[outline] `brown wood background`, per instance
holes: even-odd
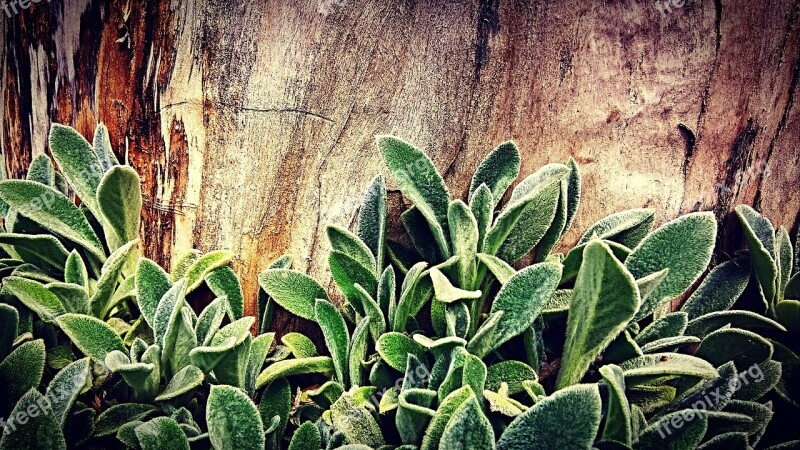
[[[116,151],[142,174],[145,197],[143,235],[146,255],[168,266],[175,255],[194,246],[204,251],[225,247],[240,255],[233,265],[243,277],[248,301],[255,301],[257,273],[286,251],[295,255],[295,267],[328,282],[325,223],[353,226],[362,190],[382,165],[374,144],[374,134],[394,133],[428,150],[455,195],[466,195],[471,174],[487,151],[505,139],[515,138],[523,153],[523,175],[573,154],[584,172],[583,202],[566,244],[571,244],[595,220],[622,209],[645,206],[657,208],[659,223],[692,210],[713,210],[725,226],[725,215],[737,203],[751,203],[778,224],[796,228],[800,206],[798,155],[800,124],[795,100],[800,70],[799,1],[691,0],[662,14],[653,1],[545,1],[201,0],[142,1],[120,0],[41,0],[9,18],[0,10],[1,148],[7,174],[22,177],[32,155],[48,151],[46,141],[50,120],[72,125],[90,138],[98,120],[107,123]],[[279,316],[277,327],[296,326]],[[728,220],[724,237],[736,232]],[[391,192],[393,204],[401,201],[399,193]]]

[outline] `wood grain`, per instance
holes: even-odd
[[[723,227],[720,250],[730,251],[739,245],[736,226],[725,216],[738,203],[751,203],[776,223],[796,229],[800,207],[799,120],[795,100],[800,62],[797,1],[690,0],[662,16],[652,1],[371,1],[338,0],[302,1],[187,0],[131,2],[116,0],[42,0],[0,24],[2,89],[0,148],[8,175],[22,176],[32,155],[44,152],[50,120],[73,125],[89,137],[98,120],[107,123],[117,153],[142,173],[145,198],[143,235],[146,254],[165,265],[186,249],[227,248],[240,255],[233,265],[243,278],[249,313],[254,311],[258,272],[286,251],[295,256],[295,267],[329,283],[325,224],[354,225],[361,192],[375,173],[384,171],[374,144],[374,134],[398,134],[428,151],[455,196],[465,196],[472,173],[489,149],[506,139],[515,139],[523,154],[523,174],[574,155],[584,173],[583,199],[577,220],[563,243],[570,246],[591,223],[612,212],[642,206],[657,208],[659,223],[693,210],[713,210]],[[274,327],[283,330],[307,327],[279,314]],[[402,203],[398,192],[392,191],[392,204]]]

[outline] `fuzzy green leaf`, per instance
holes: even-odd
[[[406,369],[407,355],[412,354],[420,360],[424,360],[425,356],[424,350],[422,346],[410,338],[403,334],[398,332],[389,332],[381,336],[376,343],[376,349],[385,362],[394,369],[402,372]]]
[[[470,199],[469,207],[472,214],[476,221],[478,228],[478,251],[483,251],[485,243],[485,239],[488,233],[492,223],[494,212],[494,200],[488,187],[483,183],[473,194]]]
[[[14,251],[25,261],[36,265],[45,270],[52,268],[62,270],[68,257],[68,252],[60,241],[52,235],[33,235],[10,233],[0,233],[0,244],[13,246]]]
[[[623,369],[626,379],[626,383],[631,379],[647,377],[672,376],[689,376],[701,378],[715,378],[719,375],[712,365],[700,358],[693,356],[674,353],[662,353],[646,355],[623,362],[619,365]]]
[[[188,393],[193,391],[202,384],[205,378],[202,370],[195,366],[191,365],[187,365],[173,376],[161,394],[155,400],[161,402],[175,399]]]
[[[19,315],[18,310],[14,307],[4,303],[0,303],[0,361],[2,361],[11,351],[13,344],[17,337],[19,324]]]
[[[291,387],[286,379],[282,378],[274,381],[267,386],[264,391],[258,408],[260,417],[262,418],[263,423],[268,423],[276,416],[280,418],[277,426],[274,432],[267,437],[268,448],[276,450],[288,423],[292,407],[292,398]]]
[[[342,316],[332,303],[326,300],[317,300],[315,309],[316,313],[316,320],[322,329],[326,344],[333,360],[337,380],[344,385],[348,385],[348,352],[350,337],[346,324]]]
[[[59,326],[81,352],[97,361],[103,361],[108,353],[115,350],[118,350],[124,353],[126,349],[121,339],[108,324],[102,321],[93,317],[79,314],[70,314],[59,316],[56,321]]]
[[[50,127],[49,142],[50,150],[61,171],[82,202],[87,206],[94,216],[98,218],[102,217],[97,198],[97,191],[104,173],[101,163],[89,142],[73,128],[55,123]]]
[[[472,200],[476,192],[482,184],[486,185],[490,191],[494,200],[493,207],[499,202],[512,182],[517,178],[520,168],[520,157],[519,152],[514,142],[508,141],[502,143],[488,154],[480,164],[473,175],[469,191],[469,199]]]
[[[66,450],[67,446],[58,420],[49,405],[49,400],[34,389],[30,389],[18,402],[11,413],[0,440],[0,450],[28,449],[33,450]]]
[[[566,342],[561,366],[556,384],[559,389],[578,383],[592,362],[626,326],[637,310],[639,299],[638,289],[632,276],[613,255],[610,248],[600,240],[592,240],[586,247],[582,264],[576,281],[568,317]]]
[[[638,245],[651,230],[654,222],[654,209],[632,209],[610,215],[597,222],[588,228],[579,241],[578,245],[588,242],[595,234],[601,239],[614,241],[623,245],[629,248],[633,248]]]
[[[11,276],[3,279],[3,287],[6,292],[13,296],[29,309],[38,315],[41,319],[50,322],[67,312],[60,300],[56,295],[49,291],[39,282],[19,277]]]
[[[472,397],[464,401],[454,413],[447,425],[441,438],[439,449],[447,450],[452,449],[477,450],[491,450],[495,449],[494,440],[494,433],[490,422],[484,415],[476,398]]]
[[[94,435],[100,437],[112,435],[117,432],[120,427],[126,423],[143,420],[155,412],[156,408],[152,405],[148,404],[130,403],[121,403],[112,406],[100,413],[95,424]]]
[[[664,300],[676,297],[686,291],[702,274],[710,261],[716,237],[717,228],[716,219],[710,211],[685,215],[665,224],[645,238],[626,259],[625,265],[632,275],[638,279],[667,268],[669,271],[665,279],[641,306],[635,317],[637,321],[652,313]]]
[[[208,273],[205,277],[205,282],[214,294],[219,297],[226,296],[228,306],[227,310],[231,320],[237,320],[244,317],[244,301],[242,289],[238,278],[233,270],[229,267],[221,267]]]
[[[314,279],[300,272],[288,269],[269,269],[259,274],[259,283],[262,289],[278,304],[293,314],[309,320],[315,320],[314,304],[317,299],[328,299],[326,292]]]
[[[64,426],[68,415],[72,407],[78,396],[86,385],[89,376],[90,362],[90,358],[83,358],[68,365],[55,375],[48,385],[45,396],[51,401],[51,408],[60,428]]]
[[[448,218],[453,254],[458,256],[458,282],[461,287],[467,289],[472,287],[477,281],[477,265],[476,256],[478,249],[479,231],[477,221],[468,207],[460,200],[456,200],[450,203],[448,211]]]
[[[424,431],[435,411],[431,407],[435,404],[437,397],[436,391],[418,388],[408,388],[401,391],[398,398],[398,408],[395,423],[402,442],[408,445],[416,444],[421,440]]]
[[[179,450],[190,450],[190,445],[184,432],[180,426],[174,419],[167,417],[158,417],[135,427],[135,435],[143,450],[158,450],[162,449]]]
[[[385,255],[386,237],[387,197],[385,182],[382,175],[377,175],[371,182],[369,187],[366,192],[359,214],[358,236],[364,244],[365,243],[372,253],[376,261],[376,273],[380,273],[383,267]]]
[[[368,292],[370,296],[374,296],[377,290],[378,281],[372,269],[372,265],[366,266],[362,265],[354,258],[340,251],[335,250],[330,253],[329,260],[330,270],[335,282],[347,299],[357,306],[360,298],[355,286],[360,285]]]
[[[524,391],[523,385],[526,380],[538,380],[536,372],[533,368],[523,362],[512,360],[508,360],[489,366],[486,381],[486,389],[492,391],[498,391],[503,383],[508,384],[508,391],[509,395],[515,395]]]
[[[185,276],[187,283],[186,293],[192,292],[200,286],[204,281],[207,275],[217,269],[227,265],[234,257],[234,253],[224,250],[216,250],[208,253],[202,256],[194,262],[187,270]]]
[[[110,301],[113,295],[119,279],[122,275],[124,266],[137,247],[139,241],[137,239],[126,243],[114,251],[108,258],[102,268],[101,275],[97,283],[96,289],[89,302],[92,313],[95,317],[104,319],[114,305]]]
[[[97,203],[105,225],[104,229],[107,241],[111,250],[115,250],[126,243],[138,239],[142,202],[142,197],[140,185],[141,180],[135,170],[127,166],[115,166],[105,173],[102,180],[97,188]]]
[[[541,400],[514,420],[504,432],[497,444],[497,450],[531,450],[561,448],[591,448],[601,421],[601,399],[597,385],[576,385],[559,391]]]
[[[442,401],[430,422],[423,438],[420,450],[433,450],[439,448],[442,436],[448,424],[459,407],[468,400],[472,399],[476,399],[474,392],[469,386],[465,386],[452,392],[446,397]]]
[[[747,205],[738,205],[735,209],[742,226],[752,262],[758,281],[769,304],[771,304],[775,296],[778,270],[774,256],[774,229],[771,223],[757,212]]]
[[[201,313],[196,322],[194,330],[199,344],[206,346],[210,344],[215,334],[218,330],[224,319],[227,309],[227,297],[219,297],[210,303]]]
[[[721,329],[708,334],[702,341],[695,354],[716,366],[732,360],[737,367],[746,368],[758,363],[764,362],[772,356],[773,348],[771,343],[757,334],[749,331],[738,329]]]
[[[606,420],[602,436],[603,441],[616,441],[631,446],[632,434],[630,412],[630,407],[627,399],[625,395],[625,385],[623,372],[620,367],[612,364],[601,367],[599,371],[608,389],[608,410],[606,414]]]
[[[298,359],[313,357],[318,356],[318,351],[313,341],[304,335],[299,333],[292,332],[286,334],[281,338],[281,342],[288,347],[294,357]]]
[[[367,351],[368,347],[369,317],[364,317],[358,324],[353,332],[352,341],[348,356],[348,370],[350,383],[354,386],[360,386],[364,384],[363,371],[361,363],[366,359]]]
[[[79,253],[75,249],[68,255],[64,269],[65,282],[79,285],[87,289],[89,283],[88,272],[85,264]]]
[[[481,295],[481,291],[467,291],[453,286],[444,274],[434,266],[429,272],[431,280],[433,284],[436,299],[445,303],[449,303],[466,299],[478,299]]]
[[[209,431],[209,438],[214,448],[225,449],[229,448],[263,450],[265,446],[264,428],[262,420],[256,407],[242,390],[229,386],[212,386],[209,394],[206,415]]]
[[[80,245],[88,250],[102,262],[105,258],[105,254],[102,243],[79,208],[72,203],[67,197],[52,188],[31,181],[19,180],[0,181],[0,198],[22,214],[53,232]]]
[[[33,341],[26,342],[20,345],[5,358],[0,364],[0,386],[3,386],[4,392],[3,398],[0,402],[0,414],[5,415],[17,401],[29,390],[38,387],[43,375],[46,357],[44,340],[38,339]]]
[[[321,439],[320,434],[316,426],[311,422],[304,422],[295,432],[289,445],[288,450],[302,450],[319,449],[321,446]]]
[[[172,286],[169,274],[154,262],[146,258],[141,258],[138,263],[136,275],[136,286],[138,294],[138,305],[142,315],[150,327],[155,331],[155,317],[157,308],[159,303],[162,298]]]
[[[334,225],[328,225],[326,228],[326,233],[333,250],[341,252],[347,255],[364,267],[375,273],[376,261],[369,247],[359,238],[344,228]]]
[[[426,219],[434,235],[435,240],[445,258],[449,257],[449,250],[446,238],[448,230],[447,219],[447,213],[449,201],[449,193],[443,180],[433,164],[426,154],[405,141],[389,136],[377,136],[377,145],[389,170],[395,178],[400,189],[407,198],[411,200],[419,211]]]
[[[708,313],[726,310],[732,306],[744,291],[749,281],[751,269],[749,259],[745,258],[740,258],[733,260],[727,261],[715,267],[704,279],[700,285],[684,304],[681,310],[688,314],[690,319],[696,318]]]
[[[668,314],[656,320],[641,331],[635,338],[636,343],[641,346],[660,339],[681,336],[686,329],[688,321],[688,315],[684,312],[677,312]]]
[[[702,338],[711,332],[727,325],[742,328],[749,328],[785,331],[785,328],[780,324],[760,314],[742,310],[731,310],[727,311],[722,311],[706,314],[690,321],[686,327],[685,334]]]
[[[650,425],[642,431],[638,442],[634,448],[643,450],[654,448],[676,450],[692,449],[698,446],[706,433],[708,420],[693,410],[685,410],[672,413],[663,417]]]
[[[106,125],[101,122],[96,126],[93,141],[93,148],[96,155],[97,155],[102,167],[106,171],[112,167],[119,164],[119,162],[112,148],[108,131]]]
[[[326,373],[335,371],[334,363],[331,357],[323,356],[317,357],[286,360],[277,362],[269,366],[258,376],[255,389],[259,389],[265,385],[275,380],[285,377],[295,375],[317,373]]]
[[[55,174],[54,169],[49,157],[45,154],[38,154],[32,158],[32,160],[28,168],[28,172],[26,176],[26,180],[34,181],[51,187],[55,187]]]

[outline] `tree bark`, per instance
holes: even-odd
[[[545,163],[577,159],[583,174],[583,198],[577,219],[562,245],[571,245],[591,223],[612,212],[643,206],[656,208],[658,223],[695,210],[713,210],[721,223],[721,248],[728,252],[738,244],[737,228],[725,215],[738,203],[750,203],[776,223],[796,229],[800,206],[799,119],[795,99],[800,71],[799,1],[780,0],[767,2],[712,0],[664,1],[434,1],[312,0],[302,1],[186,0],[133,2],[124,0],[42,0],[5,17],[0,27],[2,76],[0,147],[8,176],[22,177],[33,154],[46,153],[50,121],[71,124],[89,138],[99,120],[107,124],[117,153],[141,173],[145,200],[142,234],[146,255],[167,266],[183,250],[226,248],[239,254],[233,266],[243,278],[248,313],[254,313],[258,273],[284,252],[294,255],[294,266],[329,284],[325,224],[354,225],[361,194],[375,173],[384,172],[373,135],[396,134],[427,150],[455,196],[465,196],[473,172],[485,154],[504,139],[515,139],[523,155],[522,174],[529,174]],[[279,314],[274,327],[282,330],[304,326]],[[390,179],[391,203],[398,206],[403,200]]]

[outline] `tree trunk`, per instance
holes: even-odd
[[[523,154],[522,175],[574,155],[583,172],[583,199],[576,222],[563,243],[571,245],[592,222],[613,212],[643,206],[656,208],[659,223],[694,210],[714,210],[722,225],[722,249],[735,248],[737,228],[725,216],[737,203],[750,203],[776,223],[796,229],[800,205],[798,153],[800,122],[794,102],[800,71],[799,7],[797,1],[660,0],[557,1],[433,1],[311,0],[301,1],[185,0],[180,1],[40,0],[22,9],[27,0],[16,0],[0,26],[2,77],[1,147],[7,175],[21,178],[32,155],[46,152],[50,121],[72,125],[89,138],[98,120],[107,124],[118,155],[140,171],[145,199],[142,233],[146,255],[167,266],[185,249],[230,249],[239,255],[233,266],[242,275],[249,314],[254,312],[258,273],[285,251],[295,256],[294,266],[328,283],[326,223],[353,226],[363,191],[374,174],[384,171],[373,135],[396,134],[427,150],[455,196],[465,196],[472,173],[486,153],[503,140],[515,139]],[[282,330],[304,326],[280,314],[274,327]],[[403,201],[395,188],[390,199],[395,206]]]

